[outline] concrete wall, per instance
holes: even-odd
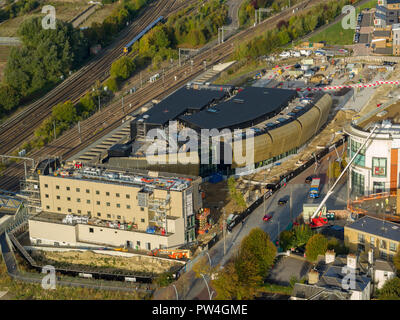
[[[163,236],[158,234],[151,234],[143,232],[137,232],[84,224],[70,225],[33,220],[29,219],[29,230],[31,241],[35,244],[37,239],[40,239],[42,244],[47,244],[54,245],[54,242],[58,242],[60,246],[67,245],[75,246],[83,243],[110,246],[122,247],[126,245],[128,240],[132,247],[146,250],[151,249],[160,248],[160,245],[164,247],[170,247],[184,244],[184,218],[177,219],[172,219],[167,221],[169,231],[174,231],[175,233]]]

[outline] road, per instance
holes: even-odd
[[[254,212],[249,215],[244,224],[241,224],[233,229],[232,233],[228,233],[226,237],[226,254],[224,258],[224,241],[220,240],[214,247],[209,250],[212,266],[223,265],[236,253],[243,238],[248,235],[252,229],[259,227],[269,234],[272,241],[276,241],[280,232],[286,228],[293,219],[301,214],[303,203],[320,202],[328,190],[328,184],[326,180],[326,174],[329,162],[328,159],[336,159],[336,152],[332,151],[322,159],[318,168],[312,166],[288,183],[287,186],[282,188],[265,202],[265,213],[272,214],[272,219],[267,222],[263,222],[264,210],[264,204],[260,205]],[[188,289],[186,294],[178,293],[179,299],[190,300],[201,300],[208,299],[208,292],[203,278],[195,278],[195,272],[189,271],[181,277],[178,281],[186,282]],[[339,183],[336,188],[336,192],[327,202],[327,208],[332,210],[337,209],[343,209],[346,205],[347,190],[346,183]],[[319,199],[313,200],[308,198],[309,185],[304,183],[306,177],[313,174],[321,175],[321,182],[323,185]],[[155,293],[154,299],[167,299],[175,296],[171,287],[166,289],[162,289]],[[293,207],[291,219],[289,202],[284,206],[278,206],[277,201],[283,197],[288,197],[292,194]],[[341,154],[340,150],[337,151]]]

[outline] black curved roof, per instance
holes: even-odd
[[[297,96],[297,92],[293,90],[274,88],[246,87],[230,100],[221,103],[209,109],[205,109],[192,115],[184,116],[178,118],[188,124],[187,125],[196,129],[220,129],[227,128],[231,129],[238,128],[245,128],[254,125],[274,116],[280,112],[287,106],[289,102]]]

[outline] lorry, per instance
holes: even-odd
[[[320,178],[313,178],[311,184],[309,193],[309,197],[312,198],[318,198],[319,196],[319,190],[320,182]]]

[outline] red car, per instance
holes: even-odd
[[[272,216],[267,214],[265,216],[264,214],[263,221],[265,221],[266,222],[272,218]]]

